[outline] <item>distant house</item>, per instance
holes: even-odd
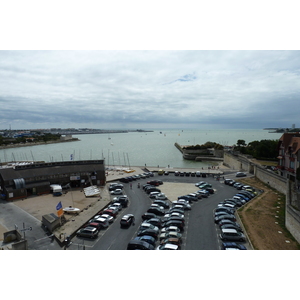
[[[283,176],[290,179],[290,180],[295,182],[297,169],[299,168],[300,162],[300,133],[298,132],[296,133],[284,133],[279,140],[278,147],[278,168]]]

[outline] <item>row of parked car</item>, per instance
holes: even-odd
[[[177,200],[179,201],[170,202],[165,194],[162,194],[158,186],[164,183],[159,180],[155,181],[151,181],[144,185],[143,184],[143,189],[153,201],[153,202],[148,209],[142,216],[142,222],[139,227],[139,229],[135,238],[129,242],[127,249],[130,250],[140,249],[145,250],[180,250],[182,242],[182,234],[184,230],[185,222],[185,211],[191,208],[187,200],[183,199]]]
[[[114,221],[120,211],[124,208],[128,206],[128,199],[127,195],[123,195],[123,186],[117,183],[113,183],[108,187],[111,192],[118,190],[122,190],[122,195],[115,197],[112,201],[110,205],[103,210],[98,212],[95,217],[91,219],[81,228],[77,231],[76,235],[80,237],[92,238],[96,239],[101,229],[106,229]]]
[[[214,212],[214,219],[215,223],[219,225],[220,230],[220,234],[219,236],[222,241],[222,250],[247,250],[243,244],[240,244],[240,242],[246,242],[246,238],[240,224],[238,224],[235,215],[236,209],[240,207],[255,197],[256,193],[255,189],[250,186],[239,183],[231,179],[225,179],[224,182],[225,184],[237,189],[239,191],[231,198],[220,202]]]
[[[145,173],[133,175],[132,176],[128,176],[120,179],[119,178],[120,182],[127,183],[138,180],[139,179],[143,179],[147,178],[152,177],[154,176],[153,172],[145,172]]]

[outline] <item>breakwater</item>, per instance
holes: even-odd
[[[217,151],[213,149],[207,150],[209,149],[189,150],[183,148],[186,147],[179,144],[177,142],[174,144],[177,149],[183,154],[183,158],[188,160],[203,161],[223,161],[223,152]]]

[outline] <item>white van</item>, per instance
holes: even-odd
[[[243,233],[239,232],[235,229],[221,229],[221,233],[220,236],[221,240],[226,241],[236,241],[245,242],[246,240],[245,235]]]

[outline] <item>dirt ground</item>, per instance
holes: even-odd
[[[245,227],[254,249],[259,250],[299,250],[300,246],[285,227],[285,196],[270,188],[264,183],[253,177],[240,180],[240,182],[249,184],[257,189],[264,190],[264,193],[252,200],[238,211],[240,217]]]

